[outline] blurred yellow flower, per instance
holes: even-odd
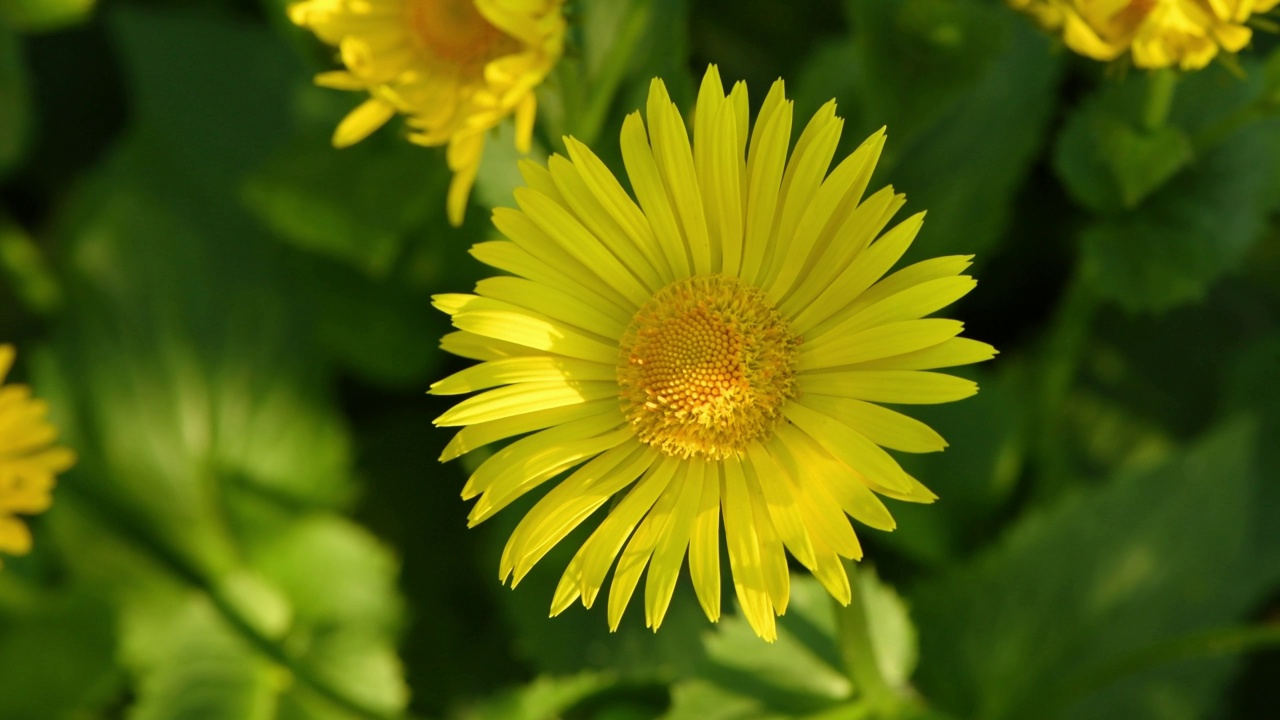
[[[527,186],[515,190],[519,209],[495,209],[494,224],[508,239],[477,244],[471,252],[484,263],[512,274],[481,280],[474,294],[440,295],[434,301],[459,330],[444,336],[443,349],[482,362],[432,385],[433,394],[482,393],[462,401],[436,420],[439,426],[462,426],[440,457],[444,462],[487,444],[527,433],[480,464],[463,490],[463,498],[479,497],[468,518],[473,526],[559,474],[573,470],[537,503],[514,531],[501,558],[500,577],[518,583],[550,549],[614,496],[622,496],[572,559],[554,596],[553,615],[579,598],[590,607],[616,558],[607,616],[614,629],[647,566],[646,623],[657,630],[667,609],[687,549],[694,588],[713,622],[720,614],[720,518],[737,596],[754,631],[771,642],[790,595],[785,547],[843,603],[851,591],[840,557],[860,559],[863,551],[847,516],[884,531],[896,525],[878,495],[925,504],[937,499],[881,447],[907,452],[938,452],[946,442],[926,425],[878,404],[947,403],[976,393],[974,382],[929,370],[983,361],[996,353],[985,343],[957,337],[964,327],[956,320],[923,318],[970,292],[976,281],[962,274],[971,256],[936,257],[886,276],[921,228],[923,212],[880,234],[906,200],[888,187],[863,198],[886,137],[878,131],[829,173],[843,124],[830,101],[808,122],[788,160],[793,111],[780,79],[771,87],[750,134],[747,87],[739,82],[727,96],[713,65],[698,92],[692,141],[661,80],[651,83],[645,123],[636,112],[625,119],[620,148],[638,205],[591,149],[567,137],[568,158],[553,154],[547,165],[521,163]]]
[[[11,384],[0,386],[0,552],[18,556],[29,552],[32,541],[29,530],[16,514],[38,514],[49,507],[56,474],[70,468],[76,459],[70,449],[52,446],[58,431],[46,421],[48,407],[46,402],[33,398],[29,386]],[[4,381],[15,357],[13,345],[0,345],[0,385]]]
[[[515,115],[517,148],[526,153],[530,147],[536,107],[535,91],[562,54],[566,24],[561,10],[562,0],[305,0],[289,7],[291,21],[312,31],[323,41],[338,48],[345,70],[319,73],[316,84],[337,89],[368,92],[371,97],[346,116],[334,132],[333,145],[341,148],[359,142],[399,113],[406,115],[411,141],[426,146],[448,145],[447,162],[454,175],[446,203],[451,224],[460,225],[480,162],[486,134],[508,115]]]
[[[1236,53],[1250,41],[1252,31],[1244,25],[1252,14],[1265,12],[1273,8],[1280,0],[1008,0],[1012,6],[1033,16],[1047,29],[1061,33],[1066,44],[1080,54],[1103,61],[1113,60],[1129,50],[1135,66],[1142,68],[1161,68],[1177,65],[1186,70],[1199,69],[1208,64],[1220,50]]]

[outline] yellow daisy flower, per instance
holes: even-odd
[[[562,54],[566,25],[559,0],[305,0],[289,7],[291,21],[312,31],[323,41],[338,48],[345,70],[319,73],[315,83],[330,88],[368,92],[371,97],[345,117],[335,131],[332,144],[342,148],[361,141],[399,112],[407,117],[410,141],[427,146],[448,145],[446,158],[454,177],[446,200],[450,222],[459,226],[481,161],[485,134],[510,114],[515,116],[517,148],[523,153],[530,150],[536,106],[535,91]]]
[[[29,530],[15,515],[41,513],[49,507],[56,474],[69,468],[76,461],[70,449],[52,446],[57,434],[56,429],[46,421],[48,406],[46,402],[33,398],[29,387],[22,385],[0,385],[0,552],[18,556],[29,552],[32,541]],[[0,345],[0,384],[2,384],[15,358],[15,351],[12,345]]]
[[[895,523],[877,495],[926,504],[936,497],[881,448],[910,452],[940,451],[947,443],[926,425],[879,404],[941,403],[968,397],[978,389],[971,381],[929,370],[990,359],[994,348],[959,336],[960,321],[924,317],[965,295],[976,282],[962,274],[972,256],[938,257],[886,275],[921,228],[922,212],[881,233],[905,199],[888,187],[863,198],[886,137],[878,131],[827,174],[843,125],[830,101],[808,122],[788,160],[793,112],[781,79],[774,84],[750,133],[747,88],[739,82],[727,96],[712,65],[698,95],[692,141],[661,80],[651,83],[646,124],[636,112],[624,120],[621,150],[637,203],[589,148],[567,137],[568,158],[552,155],[546,167],[525,160],[516,209],[496,208],[493,221],[507,239],[475,245],[474,257],[511,275],[481,280],[474,293],[435,297],[458,330],[444,337],[443,349],[482,362],[432,385],[433,394],[480,392],[437,418],[436,425],[462,428],[445,448],[443,462],[502,439],[528,433],[480,463],[461,494],[478,499],[468,518],[473,526],[557,475],[573,470],[536,504],[512,534],[501,559],[500,577],[518,583],[538,560],[603,504],[621,497],[571,560],[552,601],[553,616],[579,598],[590,608],[616,559],[608,603],[608,621],[615,628],[647,565],[646,620],[656,631],[666,611],[687,550],[695,590],[709,619],[720,617],[720,518],[737,596],[754,631],[770,642],[790,596],[784,547],[843,603],[851,592],[840,558],[861,558],[862,550],[849,518],[886,531]]]
[[[1270,11],[1280,0],[1008,0],[1012,6],[1033,16],[1048,30],[1061,33],[1068,47],[1085,56],[1104,61],[1114,60],[1128,50],[1136,66],[1142,68],[1160,68],[1177,65],[1186,70],[1199,69],[1208,64],[1220,50],[1236,53],[1250,41],[1251,31],[1245,24],[1252,14]]]

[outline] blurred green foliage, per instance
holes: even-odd
[[[751,0],[576,0],[567,55],[541,92],[535,158],[563,150],[560,135],[575,134],[619,172],[618,129],[659,75],[686,111],[706,63],[750,83],[753,108],[781,75],[803,117],[834,96],[847,123],[843,151],[886,124],[890,140],[875,182],[891,183],[929,216],[912,256],[974,253],[982,286],[954,312],[1003,354],[972,374],[984,388],[975,399],[918,413],[952,443],[944,454],[902,458],[942,499],[930,507],[894,505],[898,531],[861,533],[867,551],[854,610],[838,609],[816,582],[797,573],[777,644],[763,645],[733,611],[711,626],[682,582],[661,633],[649,633],[634,610],[613,635],[598,610],[545,618],[553,587],[582,532],[569,537],[513,593],[496,583],[497,558],[520,508],[468,532],[459,493],[465,469],[435,462],[447,438],[429,424],[444,406],[421,391],[462,362],[436,349],[447,323],[428,306],[431,293],[468,290],[484,272],[465,250],[494,235],[485,216],[520,184],[507,126],[489,146],[465,226],[453,230],[443,218],[444,154],[404,142],[397,122],[352,149],[333,151],[327,137],[357,99],[310,84],[334,57],[284,18],[281,0],[125,0],[100,6],[78,1],[0,0],[0,340],[19,345],[18,378],[33,382],[81,460],[61,481],[53,511],[34,520],[36,551],[0,571],[0,719],[250,720],[447,717],[475,720],[856,718],[1250,720],[1274,713],[1280,600],[1280,443],[1280,51],[1261,33],[1237,61],[1178,78],[1075,58],[996,0],[849,0],[798,4]],[[842,650],[846,612],[865,612],[877,664],[891,694],[870,706]]]

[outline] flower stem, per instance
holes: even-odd
[[[610,106],[633,57],[636,48],[642,38],[651,18],[650,3],[633,0],[614,39],[608,55],[597,72],[590,79],[591,95],[574,128],[576,138],[588,145],[592,145],[601,131]]]
[[[1170,68],[1162,68],[1155,71],[1149,76],[1145,101],[1142,114],[1142,127],[1150,133],[1161,129],[1165,126],[1174,96],[1178,77],[1177,71]]]
[[[1064,445],[1064,409],[1086,351],[1098,306],[1098,300],[1082,268],[1077,266],[1067,284],[1042,347],[1036,382],[1034,446],[1040,466],[1039,493],[1043,496],[1052,496],[1063,489],[1070,473],[1070,463]]]
[[[843,560],[851,588],[851,599],[847,607],[836,603],[837,639],[846,674],[853,683],[856,690],[867,704],[875,706],[893,698],[894,692],[885,680],[881,672],[871,638],[866,606],[863,600],[856,563],[849,560]]]

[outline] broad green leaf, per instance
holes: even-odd
[[[1265,112],[1265,73],[1254,63],[1246,61],[1239,77],[1216,68],[1180,76],[1168,118],[1161,126],[1144,128],[1144,107],[1152,76],[1134,76],[1104,85],[1069,116],[1055,150],[1055,168],[1073,198],[1098,216],[1081,233],[1083,268],[1098,293],[1132,311],[1162,310],[1201,298],[1213,281],[1235,269],[1263,230],[1265,218],[1276,201],[1280,174],[1273,169],[1280,154],[1280,124]]]
[[[778,619],[779,635],[776,643],[763,644],[740,615],[726,616],[713,631],[704,632],[705,657],[693,675],[672,685],[672,707],[667,720],[691,720],[701,718],[756,720],[786,717],[880,717],[853,702],[855,689],[843,670],[836,632],[836,603],[812,576],[792,575],[791,598],[786,614]],[[906,689],[918,656],[914,627],[902,599],[869,568],[859,568],[858,585],[871,634],[870,640],[883,676],[891,687]],[[916,717],[921,710],[913,701],[904,701],[896,706],[878,706],[876,710],[892,717]]]
[[[173,617],[166,633],[156,636],[160,646],[152,648],[154,664],[145,669],[140,682],[137,701],[129,713],[129,720],[272,720],[275,716],[276,693],[287,682],[286,677],[257,655],[244,640],[231,634],[208,604],[193,598]]]
[[[1250,411],[1258,418],[1260,438],[1280,438],[1280,386],[1275,381],[1276,368],[1280,366],[1280,333],[1274,331],[1250,343],[1236,356],[1224,375],[1223,401],[1230,409]],[[1273,442],[1260,442],[1258,448],[1259,475],[1269,481],[1261,482],[1254,506],[1257,518],[1255,528],[1257,532],[1254,542],[1261,556],[1258,569],[1259,578],[1272,578],[1280,573],[1280,481],[1280,444]]]
[[[542,676],[525,686],[504,692],[464,710],[456,716],[460,720],[556,720],[584,701],[614,687],[617,681],[616,677],[608,673],[582,673],[577,675],[558,677]]]
[[[868,627],[872,646],[875,652],[881,675],[891,687],[906,688],[919,660],[919,649],[916,629],[910,618],[908,607],[894,589],[880,580],[872,568],[859,568],[858,587],[868,619]]]
[[[1065,178],[1079,201],[1096,210],[1134,207],[1192,161],[1194,152],[1189,138],[1179,128],[1167,127],[1145,132],[1103,112],[1090,113],[1081,111],[1073,115],[1059,141],[1057,159],[1060,174]]]
[[[280,238],[301,248],[348,263],[369,276],[384,277],[400,255],[410,232],[430,219],[441,225],[448,177],[442,154],[409,143],[400,137],[375,137],[350,148],[334,149],[329,142],[330,127],[302,134],[250,176],[244,188],[245,204]]]
[[[779,638],[772,644],[763,643],[740,614],[724,617],[716,628],[705,633],[706,661],[697,674],[738,694],[757,699],[763,707],[776,712],[806,713],[818,711],[850,696],[852,685],[841,668],[835,637],[834,602],[822,587],[810,577],[793,576],[791,586],[792,597],[785,616],[779,619]]]
[[[1054,167],[1074,200],[1095,212],[1104,214],[1135,207],[1193,161],[1196,150],[1187,131],[1176,123],[1146,128],[1143,104],[1158,76],[1147,73],[1104,84],[1070,113],[1054,148]]]
[[[303,317],[283,297],[267,244],[230,214],[207,215],[153,185],[145,152],[122,154],[105,170],[76,212],[79,223],[68,232],[74,307],[58,347],[60,371],[75,395],[85,468],[161,529],[162,535],[215,568],[232,560],[221,504],[224,482],[300,502],[337,504],[350,492],[346,433],[333,408],[325,402],[322,368],[307,356],[308,339]]]
[[[394,647],[388,639],[371,634],[362,629],[319,632],[306,639],[310,644],[301,660],[321,679],[370,711],[393,717],[404,709],[408,699],[408,690],[402,678],[402,668]],[[317,720],[347,720],[355,714],[342,709],[320,696],[308,685],[299,684],[282,698],[278,720],[309,718]]]
[[[402,624],[403,604],[395,588],[399,564],[388,549],[356,524],[328,513],[286,517],[269,511],[250,514],[240,513],[240,523],[247,545],[250,564],[290,599],[294,620],[282,637],[287,647],[299,649],[302,661],[327,682],[371,708],[388,713],[403,709],[409,696],[394,645]],[[334,710],[302,687],[299,695],[289,702],[318,713]]]
[[[55,31],[86,20],[94,9],[97,0],[0,0],[0,23],[7,22],[20,31],[30,33]]]
[[[852,0],[848,3],[852,35],[849,48],[828,45],[814,56],[797,102],[800,107],[824,100],[844,87],[839,112],[851,119],[845,142],[854,144],[879,127],[887,126],[888,141],[873,186],[888,183],[908,196],[908,208],[925,209],[930,214],[907,260],[953,253],[980,253],[993,245],[1005,230],[1013,200],[1041,145],[1059,75],[1059,64],[1042,34],[1002,7],[974,1],[912,0],[896,3]],[[837,70],[843,77],[832,81],[830,77]]]
[[[117,689],[119,678],[114,665],[115,629],[110,609],[101,598],[84,592],[58,593],[32,589],[8,568],[0,577],[0,677],[4,678],[4,692],[0,694],[0,717],[63,720],[89,716],[101,710]]]
[[[947,116],[979,86],[1001,53],[1007,51],[1014,23],[1009,22],[1003,9],[972,0],[907,0],[893,4],[870,0],[846,0],[845,7],[859,59],[856,76],[861,87],[855,101],[859,114],[856,124],[867,132],[887,123],[891,133],[907,141]]]
[[[1059,74],[1059,62],[1048,53],[1044,38],[1033,29],[1018,25],[1006,29],[1006,41],[980,78],[938,122],[909,141],[892,165],[887,166],[879,177],[908,196],[908,211],[928,210],[928,219],[904,261],[955,253],[982,253],[993,247],[1005,231],[1014,200],[1040,148],[1051,113]],[[892,144],[895,130],[891,124],[889,131]],[[1025,238],[1013,238],[1011,242],[1026,242]],[[999,23],[989,31],[996,33]]]
[[[1231,661],[1204,661],[1158,668],[1098,687],[1093,679],[1120,660],[1158,643],[1238,621],[1257,599],[1260,588],[1276,578],[1258,578],[1248,513],[1255,482],[1251,464],[1255,433],[1249,423],[1228,423],[1182,455],[1153,470],[1119,475],[1100,488],[1066,500],[1048,512],[1024,518],[998,547],[913,592],[915,617],[920,627],[922,662],[917,678],[923,694],[956,716],[988,720],[1020,718],[1161,719],[1203,715],[1214,703],[1229,676]]]
[[[1280,155],[1280,123],[1270,122],[1240,133],[1173,179],[1135,209],[1097,221],[1081,233],[1083,270],[1098,294],[1132,311],[1159,310],[1202,298],[1210,284],[1239,265],[1249,247],[1260,237],[1272,200],[1276,160]]]
[[[134,100],[132,132],[146,137],[154,153],[153,161],[171,175],[167,181],[224,198],[235,198],[247,174],[260,168],[290,136],[290,100],[298,90],[309,87],[310,78],[285,45],[260,26],[206,10],[169,8],[162,10],[118,6],[108,16],[108,24],[118,45],[131,95]]]
[[[299,621],[323,626],[338,624],[353,626],[389,635],[399,626],[402,613],[401,602],[394,592],[398,563],[389,550],[359,526],[333,515],[314,514],[300,517],[272,518],[267,525],[252,533],[251,561],[255,567],[268,577],[291,598]]]

